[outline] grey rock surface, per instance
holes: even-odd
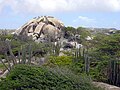
[[[100,87],[106,90],[120,90],[120,87],[115,86],[111,85],[101,82],[93,82],[94,85],[98,87]]]
[[[24,36],[33,37],[31,38],[35,41],[38,41],[38,39],[42,39],[42,40],[47,38],[51,38],[53,41],[53,39],[55,40],[59,40],[61,37],[61,31],[63,27],[64,29],[64,24],[59,20],[53,17],[49,16],[40,16],[42,17],[34,18],[26,23],[15,31],[15,34],[18,36]]]

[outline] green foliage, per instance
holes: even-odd
[[[23,58],[21,59],[25,60],[25,61],[21,63],[25,63],[26,58],[31,61],[31,56],[43,57],[46,55],[51,55],[48,61],[44,66],[52,67],[65,67],[69,69],[74,73],[77,75],[80,74],[85,74],[85,69],[86,71],[90,70],[89,72],[89,74],[94,80],[99,81],[105,82],[110,81],[112,85],[115,80],[118,81],[117,77],[118,78],[120,78],[119,67],[119,62],[115,63],[111,61],[111,57],[114,61],[115,60],[120,58],[120,34],[119,32],[114,34],[108,35],[106,35],[102,33],[98,33],[94,35],[94,39],[90,41],[88,41],[85,39],[87,36],[91,36],[91,32],[86,29],[81,27],[76,28],[72,27],[66,27],[63,31],[65,32],[65,36],[63,36],[67,39],[74,40],[80,43],[86,47],[89,48],[89,53],[85,53],[85,51],[77,50],[71,50],[71,52],[63,51],[63,53],[68,56],[58,56],[60,51],[59,51],[61,46],[59,45],[55,46],[51,41],[47,43],[36,43],[31,40],[22,40],[23,38],[20,36],[21,39],[17,38],[16,40],[13,36],[14,35],[0,35],[0,58],[4,58],[5,56],[4,54],[7,52],[9,56],[8,48],[4,42],[6,39],[10,39],[10,43],[11,49],[14,55],[18,55],[18,51],[21,54],[23,50],[23,55],[22,53]],[[24,65],[20,68],[19,66],[20,72],[15,66],[15,72],[13,69],[8,77],[4,80],[3,80],[1,84],[3,87],[0,88],[0,90],[9,90],[15,88],[22,90],[28,90],[27,87],[31,90],[36,90],[49,88],[47,86],[51,88],[48,89],[60,90],[64,90],[63,87],[69,90],[69,85],[71,85],[71,80],[70,82],[66,82],[62,85],[60,80],[59,84],[60,82],[59,86],[55,84],[59,79],[59,77],[61,77],[60,79],[64,81],[64,76],[61,76],[58,74],[50,70],[42,67],[43,68],[27,66],[23,69],[24,68],[21,68],[26,66]],[[75,38],[75,34],[81,35],[79,39]],[[54,84],[54,82],[50,83],[50,80],[56,80]],[[0,65],[0,68],[4,69],[3,65]],[[86,55],[90,57],[88,61]],[[30,47],[27,45],[31,44],[31,48],[27,48]],[[50,75],[50,77],[46,79],[47,78],[52,72],[52,76]],[[88,64],[90,64],[90,69],[89,69],[89,68]],[[20,73],[26,73],[22,75]],[[14,79],[11,75],[14,75]],[[53,87],[50,87],[50,85],[53,85]],[[23,47],[21,51],[21,46]],[[44,73],[48,73],[46,74],[44,76]],[[34,84],[32,86],[32,83],[36,83]],[[40,86],[35,86],[38,84]],[[6,84],[8,88],[5,87]],[[31,82],[29,84],[28,80],[29,81]],[[44,83],[46,86],[43,86]],[[17,75],[17,74],[17,73],[21,75]],[[25,72],[28,71],[28,73]],[[60,87],[60,88],[57,87],[61,86]],[[30,57],[27,56],[29,55]],[[113,71],[108,71],[111,70]],[[43,74],[41,75],[42,72]],[[44,81],[41,80],[43,79]],[[4,83],[5,85],[2,84]]]
[[[61,51],[64,55],[69,56],[73,56],[73,55],[72,51]]]
[[[69,68],[71,69],[69,70],[71,70],[76,74],[80,74],[84,73],[84,63],[81,61],[77,62],[75,62],[71,64]]]
[[[2,63],[0,63],[0,70],[5,70],[6,69]],[[7,63],[6,66],[8,66]]]
[[[11,48],[13,53],[15,54],[19,52],[17,51],[20,51],[22,45],[25,45],[26,43],[22,41],[18,41],[13,39],[14,40],[9,41],[10,43]],[[3,55],[4,57],[5,52],[8,52],[8,46],[7,46],[5,41],[0,41],[0,46],[1,44],[0,49],[0,55]]]
[[[120,77],[119,71],[120,67],[119,69],[119,64],[116,64],[114,61],[118,60],[120,56],[120,34],[116,34],[108,35],[108,36],[100,34],[101,35],[99,35],[94,39],[96,43],[94,50],[92,51],[93,53],[91,54],[92,60],[93,58],[92,62],[96,62],[97,64],[93,66],[91,64],[90,75],[93,77],[97,80],[100,81],[106,82],[116,85],[120,86],[118,85],[120,84],[116,81],[120,81],[117,79],[115,79]],[[112,58],[113,62],[111,64],[111,60]]]
[[[0,57],[3,58],[4,58],[4,54],[8,49],[4,41],[0,41]]]
[[[26,44],[24,43],[26,42],[21,41],[13,40],[9,43],[11,44],[11,48],[14,54],[19,53],[17,52],[21,50],[21,46]]]
[[[49,59],[48,63],[47,64],[47,65],[52,66],[57,66],[55,65],[60,66],[68,66],[72,64],[72,57],[70,56],[51,56]]]
[[[91,36],[90,30],[89,32],[87,29],[80,27],[77,28],[77,33],[81,35],[81,39],[82,37],[83,39],[87,37],[87,36]]]
[[[67,38],[67,39],[76,34],[76,29],[73,27],[69,26],[67,27],[66,27],[63,29],[64,35],[65,33],[64,37]]]
[[[102,90],[95,87],[91,84],[90,79],[88,77],[84,77],[78,76],[74,74],[68,70],[57,68],[52,69],[54,68],[49,69],[51,68],[40,67],[27,65],[18,65],[14,67],[14,68],[6,78],[7,79],[2,79],[2,81],[0,81],[0,90],[15,90],[13,89],[18,90]]]
[[[2,54],[1,53],[0,58],[4,58],[6,57]]]
[[[4,40],[9,39],[9,40],[13,39],[13,35],[12,34],[2,35],[0,33],[0,40]]]
[[[109,63],[109,65],[108,72],[109,70],[108,75],[108,83],[118,86],[120,86],[120,63],[119,65],[120,61],[118,60],[116,60],[112,59],[114,60],[111,59]]]
[[[60,67],[64,67],[68,68],[72,71],[74,72],[72,73],[79,74],[80,74],[84,72],[84,64],[83,60],[79,60],[78,62],[74,62],[74,58],[71,56],[56,56],[58,57],[54,56],[51,56],[48,61],[45,65],[45,66],[54,67],[58,67],[56,66]]]
[[[96,81],[107,82],[107,71],[108,61],[98,61],[100,62],[96,61],[98,62],[91,62],[91,66],[89,74],[89,76],[90,74],[94,81],[95,80]],[[103,68],[104,68],[104,69],[103,70]]]
[[[115,35],[111,35],[103,39],[103,42],[102,40],[101,44],[98,49],[99,52],[104,53],[103,55],[103,57],[105,53],[107,55],[110,56],[112,55],[113,58],[114,56],[119,57],[120,55],[120,44],[119,46],[120,40],[120,34],[113,34]]]
[[[80,41],[83,45],[88,45],[86,43],[86,39],[88,36],[92,36],[91,35],[90,31],[89,31],[86,29],[82,27],[78,27],[77,30],[77,34],[81,35],[80,36],[80,40],[78,42]]]
[[[67,32],[75,34],[76,30],[74,27],[69,26],[65,28],[64,31],[68,31]]]
[[[94,39],[95,43],[96,44],[101,45],[101,42],[105,39],[103,38],[109,37],[107,35],[99,33],[95,34],[93,41]]]

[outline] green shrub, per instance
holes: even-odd
[[[73,56],[73,55],[72,51],[61,51],[64,55],[69,56]]]
[[[9,35],[0,35],[0,40],[4,40],[9,39],[9,40],[13,39],[13,35],[11,34],[7,34]]]
[[[1,54],[0,53],[0,58],[5,58],[5,56]]]
[[[72,56],[50,56],[49,60],[48,61],[45,65],[45,66],[56,67],[57,66],[62,67],[66,67],[73,71],[75,74],[79,74],[84,72],[84,65],[83,60],[80,60],[77,62],[72,61],[74,60]]]
[[[75,74],[79,74],[84,73],[84,64],[81,62],[75,62],[71,64],[69,68],[71,69],[69,70],[72,70]]]
[[[50,65],[57,66],[68,66],[72,64],[72,57],[70,56],[50,56],[49,60],[47,64],[47,65],[52,66]]]
[[[0,70],[5,70],[6,69],[2,63],[0,63]],[[5,65],[8,66],[8,64]]]
[[[87,77],[83,77],[85,78],[76,75],[71,72],[68,70],[57,68],[51,68],[41,67],[26,65],[18,65],[14,67],[14,68],[6,78],[7,79],[2,79],[2,81],[0,81],[0,90],[99,90],[99,89],[94,87],[91,83],[89,78]]]

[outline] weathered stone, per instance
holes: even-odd
[[[34,34],[40,34],[41,31],[45,25],[45,23],[41,22],[40,22],[35,29]]]
[[[26,29],[27,29],[29,33],[33,33],[38,24],[37,22],[33,22],[35,23],[31,23]]]
[[[29,38],[30,37],[34,37],[33,36],[34,33],[28,33]]]
[[[105,83],[99,82],[93,82],[93,83],[96,87],[100,87],[104,89],[105,90],[120,90],[120,88],[116,86],[110,85]]]
[[[31,20],[15,31],[15,34],[19,36],[19,35],[32,36],[33,40],[41,39],[45,39],[49,38],[47,39],[51,38],[52,39],[59,40],[59,39],[61,36],[61,30],[64,26],[64,24],[60,21],[53,17],[47,16],[43,16],[41,17],[35,18]]]
[[[57,39],[58,36],[59,38],[60,31],[61,30],[59,30],[55,27],[51,25],[46,25],[43,30],[43,34],[45,35],[49,35],[47,36],[52,38]]]
[[[50,22],[59,29],[65,26],[64,25],[61,21],[60,21],[55,18],[48,18],[49,22]]]

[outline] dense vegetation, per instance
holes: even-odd
[[[40,58],[43,57],[46,59],[42,67],[40,67],[29,65],[15,65],[6,78],[1,81],[0,82],[0,90],[8,90],[12,89],[23,90],[50,90],[48,89],[55,90],[98,90],[98,87],[97,89],[90,84],[91,83],[89,79],[90,78],[95,81],[100,81],[118,86],[120,86],[120,35],[119,31],[115,31],[117,32],[107,35],[105,33],[99,32],[93,33],[93,31],[91,31],[85,28],[80,27],[76,29],[77,28],[71,27],[67,27],[63,30],[64,34],[64,38],[69,40],[76,41],[84,46],[78,49],[77,49],[73,47],[71,51],[62,51],[63,55],[64,56],[59,56],[59,53],[61,53],[59,44],[56,46],[51,43],[52,42],[44,43],[36,43],[29,39],[24,40],[23,38],[16,37],[12,35],[0,35],[0,58],[6,59],[6,55],[9,59],[13,57],[11,57],[10,51],[5,41],[7,39],[11,40],[10,41],[11,51],[13,52],[14,56],[18,56],[19,54],[23,61],[25,59],[31,60],[30,57]],[[0,69],[5,69],[1,63],[0,65]],[[88,37],[88,36],[93,38],[90,40],[85,39]],[[87,79],[82,79],[86,77],[82,77],[82,76],[87,76],[87,77]],[[39,63],[39,61],[35,60],[35,62]],[[19,59],[19,56],[15,58]],[[6,66],[10,64],[5,64]],[[5,63],[7,62],[9,61],[5,61]],[[24,64],[26,63],[22,63],[20,64]],[[68,72],[66,71],[71,70]]]
[[[87,77],[81,77],[74,74],[68,70],[66,69],[56,68],[52,68],[40,67],[28,65],[18,65],[14,67],[14,68],[7,77],[5,80],[4,78],[0,84],[0,90],[15,90],[13,89],[18,90],[101,90],[97,88],[96,88],[90,83],[90,79]]]

